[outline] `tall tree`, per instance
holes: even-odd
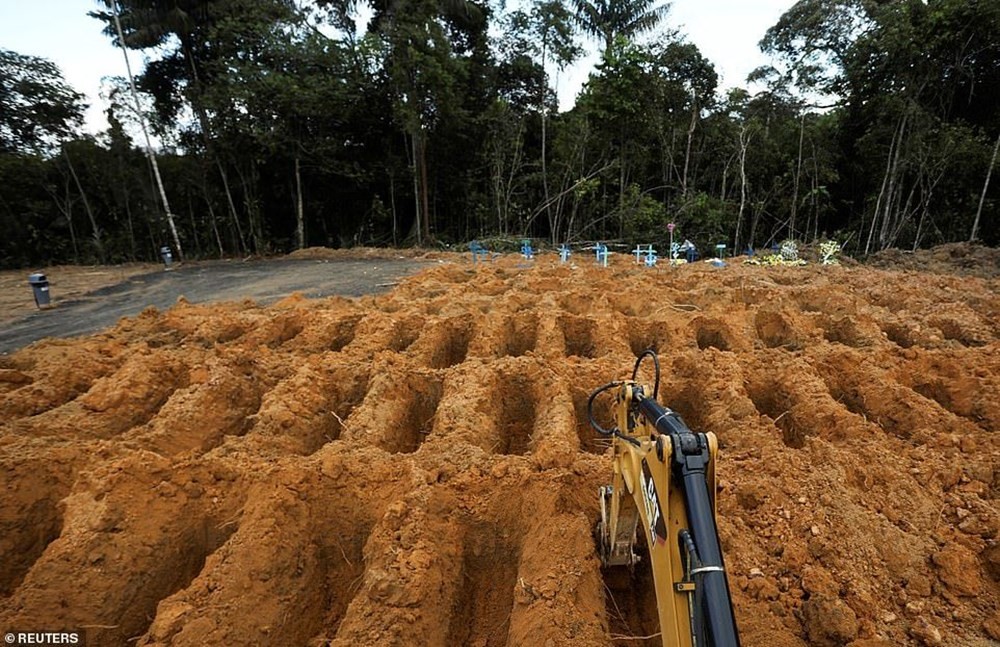
[[[905,241],[916,244],[929,231],[945,239],[967,232],[983,184],[968,179],[987,175],[994,135],[1000,126],[992,97],[1000,90],[1000,5],[949,0],[918,2],[865,2],[861,0],[800,0],[770,29],[760,45],[778,58],[785,72],[771,77],[778,84],[792,81],[801,90],[827,92],[839,100],[842,155],[841,178],[834,195],[842,215],[858,228],[863,251],[874,251]],[[971,159],[982,165],[977,173],[956,172]]]
[[[152,148],[146,117],[142,112],[140,101],[125,42],[119,12],[117,0],[111,0],[114,25],[122,53],[124,58],[130,94],[134,103],[135,114],[143,136],[147,158],[153,172],[159,194],[176,252],[180,261],[184,260],[183,248],[169,203],[157,160]]]
[[[653,0],[572,0],[577,12],[576,17],[581,28],[586,34],[601,41],[605,54],[610,51],[616,39],[620,37],[631,40],[637,36],[651,31],[658,27],[669,11],[670,3],[658,4]]]
[[[65,81],[56,65],[45,59],[0,49],[0,153],[25,152],[43,152],[51,149],[82,125],[84,106],[83,96],[72,89]]]
[[[573,18],[563,0],[537,0],[531,6],[529,12],[515,12],[512,17],[512,27],[526,35],[527,49],[539,60],[543,81],[539,90],[538,107],[541,117],[541,168],[544,193],[544,206],[550,230],[554,230],[555,217],[553,213],[548,174],[548,123],[552,95],[549,85],[547,69],[550,59],[560,71],[577,59],[583,51],[575,44],[572,26]]]
[[[258,2],[247,0],[101,0],[109,10],[90,13],[107,24],[106,32],[115,42],[119,40],[116,17],[120,22],[126,46],[135,49],[160,48],[164,53],[162,57],[149,63],[138,81],[140,86],[154,96],[158,112],[164,125],[173,125],[179,119],[185,104],[190,107],[196,118],[205,153],[220,175],[230,215],[246,248],[225,160],[217,153],[212,116],[207,109],[204,98],[213,81],[205,71],[213,60],[214,46],[211,37],[213,26],[226,17],[248,13],[277,21],[285,19],[293,9],[292,0],[265,0]],[[251,209],[248,218],[255,248],[261,246],[259,222],[254,221]],[[110,11],[113,5],[118,11]]]
[[[84,105],[83,96],[72,89],[65,81],[56,65],[45,59],[0,49],[0,157],[4,158],[4,169],[16,177],[17,166],[38,170],[37,164],[27,159],[35,156],[50,155],[61,149],[78,196],[86,201],[85,187],[81,184],[68,150],[65,145],[71,135],[82,125]],[[29,224],[19,221],[35,209],[24,204],[15,210],[17,200],[0,195],[1,216],[0,221],[5,241],[24,241],[24,235],[20,230]],[[97,251],[103,256],[100,232],[89,204],[85,202]],[[16,182],[12,176],[7,181]]]
[[[370,5],[373,15],[368,30],[371,37],[378,39],[383,49],[384,63],[394,100],[394,116],[408,137],[413,171],[415,217],[413,231],[418,244],[430,239],[430,179],[428,167],[428,146],[434,130],[446,118],[455,118],[462,109],[458,87],[465,72],[464,60],[454,56],[452,37],[461,37],[470,26],[485,33],[486,15],[484,8],[471,2],[456,0],[373,0]],[[355,0],[342,0],[331,3],[340,15],[349,16],[360,4]]]
[[[249,13],[219,21],[213,29],[213,40],[217,43],[216,60],[209,66],[214,82],[205,95],[206,104],[216,115],[222,133],[252,144],[252,148],[264,163],[284,168],[288,183],[293,199],[295,247],[306,246],[307,236],[303,168],[312,169],[317,176],[328,173],[355,178],[357,174],[350,161],[343,157],[344,143],[350,136],[345,127],[359,93],[353,74],[349,53],[344,45],[325,37],[302,20],[286,23],[257,19]]]

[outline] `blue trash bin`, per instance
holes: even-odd
[[[165,266],[169,268],[172,264],[173,260],[171,248],[168,246],[164,246],[160,248],[161,256]]]
[[[50,300],[49,283],[46,277],[43,273],[34,273],[28,276],[28,284],[32,286],[36,307],[41,308],[50,304]]]

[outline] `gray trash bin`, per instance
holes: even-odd
[[[173,262],[172,252],[170,246],[164,246],[160,248],[161,256],[165,266],[170,267]]]
[[[50,304],[50,299],[49,284],[46,277],[43,273],[34,273],[28,276],[28,281],[33,289],[34,297],[36,304],[39,308]]]

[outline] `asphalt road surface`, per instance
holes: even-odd
[[[149,306],[167,310],[182,296],[192,303],[198,303],[252,299],[262,304],[268,304],[295,292],[314,298],[336,295],[358,296],[387,290],[389,284],[426,266],[426,262],[403,259],[353,260],[285,260],[246,261],[223,261],[184,266],[171,270],[135,276],[118,284],[96,290],[72,301],[54,301],[53,307],[13,321],[0,324],[0,354],[6,354],[45,337],[70,337],[93,333],[113,325],[122,317],[136,315]]]

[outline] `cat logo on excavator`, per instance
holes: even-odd
[[[666,541],[666,529],[663,516],[660,508],[654,480],[647,461],[643,458],[642,465],[642,487],[646,512],[646,517],[649,521],[648,526],[651,543],[662,543]]]

